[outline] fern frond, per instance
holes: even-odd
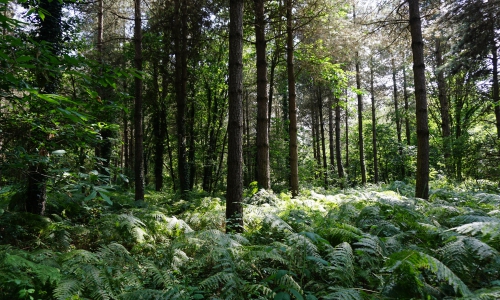
[[[334,291],[320,298],[322,299],[329,300],[363,300],[363,298],[359,290],[351,288],[336,287],[332,287],[328,289],[332,291]]]
[[[325,267],[329,272],[328,276],[338,282],[342,283],[343,286],[351,286],[354,282],[355,275],[354,262],[354,255],[351,246],[345,242],[340,244],[333,248],[331,252],[327,254],[327,259],[331,266]]]
[[[487,239],[493,240],[497,239],[500,235],[500,221],[490,221],[488,222],[475,222],[449,229],[457,232],[461,234],[469,234],[473,236],[480,234],[484,237],[489,238]]]
[[[54,297],[61,300],[72,299],[73,296],[77,296],[80,292],[83,287],[82,286],[82,282],[78,280],[74,279],[64,279],[59,283],[54,291]]]
[[[468,214],[470,215],[461,215],[450,219],[449,222],[452,226],[466,225],[467,224],[473,223],[477,223],[486,222],[484,223],[493,222],[500,222],[500,220],[497,218],[485,215],[472,215]]]
[[[427,270],[436,276],[438,280],[447,282],[453,288],[456,293],[459,293],[465,296],[471,295],[471,292],[461,279],[443,263],[437,259],[425,253],[409,250],[405,250],[392,255],[388,263],[389,264],[388,271],[392,272],[398,270],[403,273],[406,268],[399,268],[405,263],[409,263],[414,270]]]

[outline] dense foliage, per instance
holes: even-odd
[[[413,188],[399,181],[390,185],[334,191],[303,190],[300,198],[292,199],[288,193],[278,195],[261,190],[247,190],[245,201],[245,234],[224,234],[224,200],[201,193],[192,193],[189,203],[167,193],[149,193],[144,203],[135,204],[132,194],[122,191],[113,192],[113,205],[97,199],[77,201],[62,193],[52,195],[47,216],[39,217],[4,210],[13,191],[2,190],[0,265],[0,298],[7,299],[408,299],[441,299],[445,298],[482,299],[497,299],[500,295],[499,211],[500,199],[498,188],[489,182],[468,182],[458,186],[443,185],[441,181],[432,183],[430,201],[412,198]]]

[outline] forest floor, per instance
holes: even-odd
[[[244,216],[245,230],[243,234],[224,234],[225,202],[223,197],[209,196],[201,192],[193,192],[187,200],[168,193],[148,192],[145,202],[135,203],[131,191],[116,190],[108,194],[110,199],[71,196],[66,193],[50,192],[46,215],[42,217],[14,211],[8,205],[15,193],[7,188],[0,190],[0,299],[457,299],[500,299],[500,191],[495,183],[480,181],[452,184],[436,181],[432,183],[429,201],[413,198],[414,186],[401,182],[341,190],[327,190],[320,188],[303,189],[300,196],[294,199],[287,193],[277,194],[263,190],[250,189],[245,192]]]

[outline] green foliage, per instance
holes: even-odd
[[[374,185],[361,190],[353,189],[333,195],[319,194],[312,190],[293,200],[286,194],[277,195],[262,190],[247,198],[244,213],[246,230],[243,235],[224,234],[224,202],[218,198],[198,196],[191,204],[179,203],[175,196],[163,193],[147,195],[145,203],[135,207],[126,194],[120,195],[113,192],[113,206],[97,199],[88,201],[96,212],[74,211],[70,219],[67,214],[33,218],[24,214],[5,211],[0,216],[1,224],[15,239],[2,235],[2,242],[13,245],[0,247],[0,298],[75,299],[346,299],[422,298],[439,299],[450,297],[469,299],[496,299],[500,280],[500,256],[498,245],[497,195],[482,191],[474,193],[458,187],[452,190],[441,184],[432,193],[431,201],[409,198],[393,191],[411,189],[402,183],[393,183],[388,190]],[[67,202],[54,202],[53,210]]]

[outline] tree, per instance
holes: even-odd
[[[229,12],[230,16],[229,29],[229,81],[228,85],[229,95],[228,143],[227,174],[226,205],[226,232],[234,232],[238,233],[243,231],[243,210],[242,206],[243,186],[243,156],[242,152],[243,120],[242,114],[243,68],[242,62],[243,50],[243,0],[230,0]]]
[[[424,47],[422,35],[419,0],[408,0],[409,8],[410,28],[412,41],[413,67],[415,92],[416,106],[417,134],[417,162],[416,181],[415,196],[424,199],[428,199],[429,194],[429,133],[426,88],[424,54]]]
[[[270,175],[269,152],[269,132],[268,128],[269,122],[268,108],[267,75],[266,44],[265,30],[266,24],[264,9],[264,0],[254,0],[255,24],[255,31],[256,43],[255,41],[256,53],[257,81],[257,137],[256,141],[257,147],[257,181],[260,187],[266,189],[270,189]]]
[[[137,201],[144,200],[144,168],[143,145],[143,100],[142,91],[143,89],[141,77],[136,75],[135,80],[134,97],[135,95],[134,110],[134,127],[135,149],[135,162],[134,166],[135,182],[135,200]],[[135,0],[134,3],[135,7],[134,14],[134,48],[135,50],[134,65],[137,71],[142,71],[142,23],[141,4],[141,0]]]
[[[299,192],[298,156],[297,141],[297,119],[296,96],[294,61],[294,41],[292,13],[293,4],[292,0],[286,0],[286,15],[287,55],[287,68],[289,111],[289,153],[290,175],[290,187],[293,197],[298,196]]]
[[[47,149],[43,146],[33,145],[33,149],[40,147],[35,156],[39,156],[31,164],[28,169],[28,178],[26,200],[26,210],[32,213],[42,215],[44,214],[46,202],[46,184],[48,177],[46,159],[49,153]],[[37,37],[40,42],[50,45],[49,50],[54,57],[60,55],[62,40],[62,3],[58,1],[41,0],[38,8],[46,13],[45,18],[38,14],[38,20]],[[52,94],[56,93],[60,83],[60,74],[42,70],[37,75],[40,88],[42,93],[48,94]],[[35,139],[42,145],[49,139],[48,134],[39,128],[35,128],[33,133]]]

